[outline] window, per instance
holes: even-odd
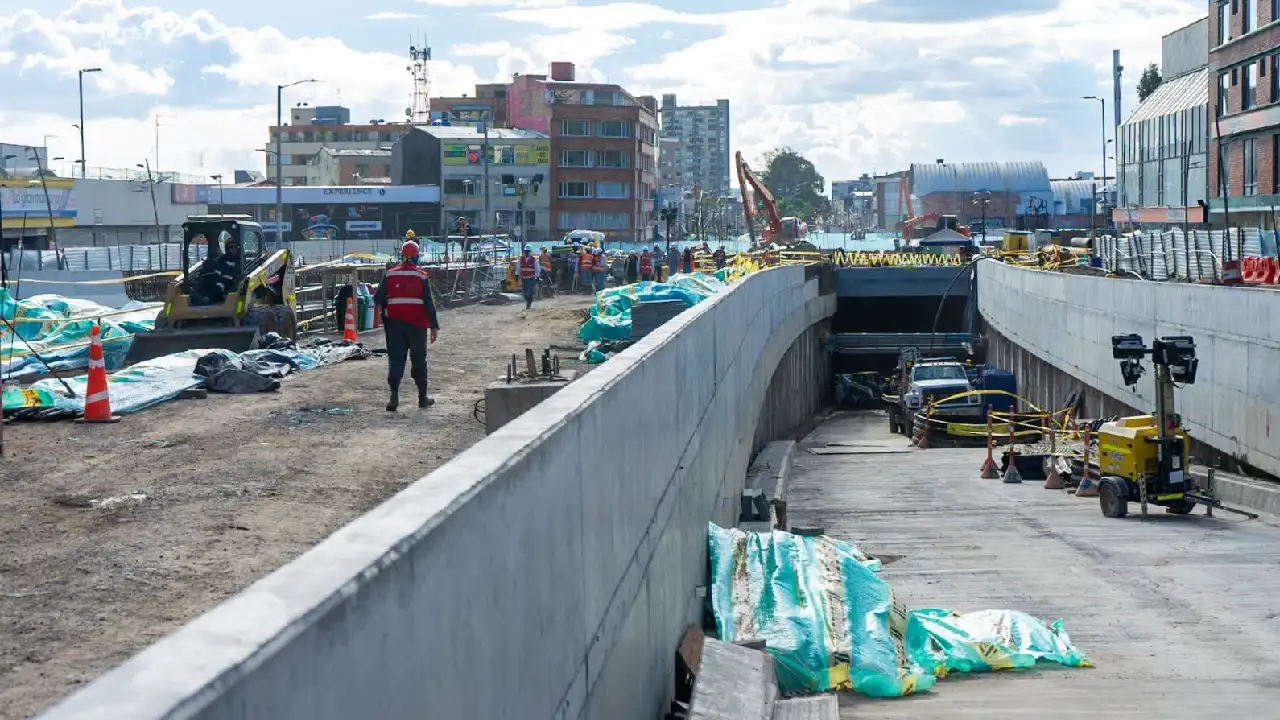
[[[1223,72],[1219,74],[1218,93],[1216,108],[1216,113],[1215,117],[1221,117],[1225,115],[1227,111],[1228,95],[1229,82],[1227,73]]]
[[[613,91],[599,90],[594,91],[593,104],[596,105],[615,105],[615,94]]]
[[[1280,192],[1280,163],[1273,163],[1271,180],[1272,182],[1272,193]],[[1272,135],[1272,158],[1280,157],[1280,134]]]
[[[565,230],[574,229],[615,230],[623,230],[632,229],[630,213],[607,213],[573,212],[562,211],[558,213],[558,228]]]
[[[1243,69],[1244,80],[1241,96],[1241,111],[1250,110],[1256,103],[1258,74],[1257,64],[1250,61]]]
[[[1242,153],[1242,161],[1244,178],[1243,195],[1248,196],[1258,195],[1258,171],[1255,139],[1251,138],[1241,141]]]
[[[561,121],[561,136],[590,136],[592,133],[592,122],[589,120],[565,119]]]
[[[559,163],[559,167],[591,167],[591,152],[586,150],[561,150],[560,154]]]
[[[591,198],[590,183],[579,181],[563,181],[559,183],[559,190],[558,197],[563,198]]]
[[[1227,166],[1229,161],[1230,151],[1230,146],[1220,141],[1218,144],[1218,150],[1219,160],[1217,170],[1217,177],[1215,178],[1217,197],[1225,195],[1228,187],[1227,174]]]
[[[624,169],[630,167],[630,154],[624,151],[612,150],[598,151],[597,158],[598,160],[597,167],[606,168],[619,168]]]
[[[1262,61],[1269,65],[1269,71],[1270,101],[1273,103],[1280,102],[1280,55],[1272,55]],[[1275,0],[1279,4],[1280,0]]]
[[[516,156],[514,145],[505,145],[495,148],[495,155],[497,155],[497,162],[500,164],[514,164]]]
[[[482,182],[468,178],[444,179],[442,190],[445,195],[462,195],[475,197],[479,195]]]
[[[602,182],[596,182],[596,197],[602,199],[626,199],[630,197],[630,184],[622,182]]]
[[[600,136],[607,137],[625,138],[631,136],[631,127],[630,123],[623,121],[600,121]]]

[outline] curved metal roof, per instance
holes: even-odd
[[[940,192],[951,193],[961,193],[981,191],[1021,193],[1047,193],[1051,191],[1049,176],[1043,163],[1036,161],[1020,161],[1016,162],[987,162],[930,164],[918,163],[912,164],[911,171],[913,179],[912,194],[922,196]]]
[[[1087,207],[1094,195],[1095,187],[1095,180],[1055,180],[1051,182],[1055,204],[1061,203],[1065,213],[1073,213],[1080,212],[1082,207]],[[1097,187],[1101,190],[1102,184],[1098,182]]]

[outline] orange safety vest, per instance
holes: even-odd
[[[430,328],[430,320],[425,303],[426,286],[428,279],[426,272],[411,263],[404,263],[386,271],[386,318],[403,321],[418,327]]]
[[[540,262],[543,269],[549,271],[552,269],[552,258],[550,254],[544,251],[540,256]]]
[[[592,256],[588,253],[584,252],[579,255],[579,266],[581,270],[585,271],[590,269],[592,265]]]
[[[536,274],[536,259],[531,255],[522,255],[519,260],[519,278],[526,279],[534,278]]]
[[[641,256],[639,262],[639,271],[642,275],[647,274],[652,274],[652,257],[646,253]]]

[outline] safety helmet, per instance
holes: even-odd
[[[407,240],[412,240],[416,237],[416,233],[411,229],[406,232],[405,236]]]
[[[401,252],[401,256],[406,259],[413,258],[417,258],[419,255],[419,246],[414,240],[408,240],[402,245]]]

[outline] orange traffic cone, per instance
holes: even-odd
[[[343,338],[345,341],[358,342],[358,338],[355,313],[355,308],[356,300],[353,292],[353,297],[347,302],[344,324],[344,333]]]
[[[95,324],[92,329],[84,415],[78,422],[91,423],[110,423],[119,422],[120,418],[112,415],[99,325]]]
[[[1089,458],[1092,438],[1090,431],[1086,429],[1083,436],[1083,451],[1081,479],[1077,486],[1076,493],[1076,497],[1090,498],[1098,497],[1099,493],[1096,482],[1089,476],[1090,468],[1090,462]]]
[[[999,477],[998,465],[994,462],[993,453],[994,440],[993,431],[993,421],[990,407],[988,407],[987,430],[987,454],[986,459],[982,466],[980,475],[981,479],[995,479]]]
[[[1064,488],[1058,468],[1058,459],[1056,451],[1056,431],[1050,425],[1047,418],[1042,418],[1042,435],[1049,435],[1050,451],[1046,459],[1048,469],[1044,489],[1059,490]]]
[[[1022,483],[1022,478],[1016,466],[1016,457],[1017,459],[1016,446],[1017,442],[1016,437],[1015,423],[1012,412],[1010,412],[1009,419],[1009,445],[1007,449],[1008,465],[1004,475],[1003,482],[1007,484]]]
[[[931,407],[925,417],[925,421],[922,427],[921,436],[916,446],[920,449],[929,449],[930,445],[929,439],[932,428],[932,420]]]

